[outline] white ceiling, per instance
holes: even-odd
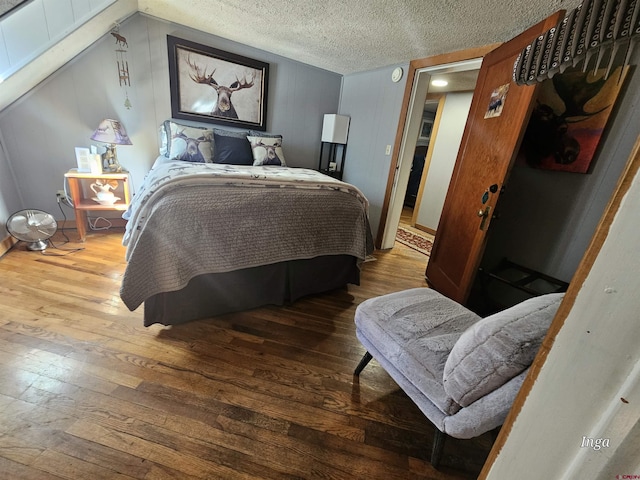
[[[180,24],[340,74],[349,74],[376,69],[448,52],[506,41],[558,10],[563,9],[569,11],[579,5],[580,0],[252,0],[248,1],[228,0],[138,0],[139,11],[169,21]]]

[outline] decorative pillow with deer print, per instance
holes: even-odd
[[[247,138],[250,142],[254,160],[253,165],[256,166],[265,165],[286,166],[285,160],[282,147],[282,136],[271,136],[267,137],[257,136],[247,136]]]
[[[173,160],[178,160],[201,163],[211,163],[213,154],[213,131],[210,129],[183,125],[169,121],[165,122],[168,142],[167,157]]]

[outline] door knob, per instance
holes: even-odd
[[[480,226],[480,230],[484,230],[486,226],[486,222],[488,217],[490,216],[491,208],[492,207],[488,206],[483,210],[479,210],[478,212],[478,216],[482,218],[482,220]]]

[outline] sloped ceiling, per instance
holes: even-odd
[[[168,21],[183,25],[327,70],[346,75],[406,63],[412,60],[463,49],[506,41],[557,10],[572,10],[581,0],[267,0],[117,0],[112,5],[5,81],[0,89],[0,111],[9,105],[102,36],[109,32],[117,22],[138,11]]]
[[[139,11],[166,20],[187,26],[340,74],[350,74],[408,62],[412,60],[448,52],[506,41],[559,9],[571,10],[579,4],[579,0],[317,0],[138,0]]]

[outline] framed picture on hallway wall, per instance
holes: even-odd
[[[270,64],[167,35],[172,114],[173,118],[205,122],[247,128],[262,131],[266,130],[267,98],[269,65]]]
[[[431,119],[423,119],[419,136],[419,140],[425,141],[429,141],[432,132],[433,124],[433,120]]]

